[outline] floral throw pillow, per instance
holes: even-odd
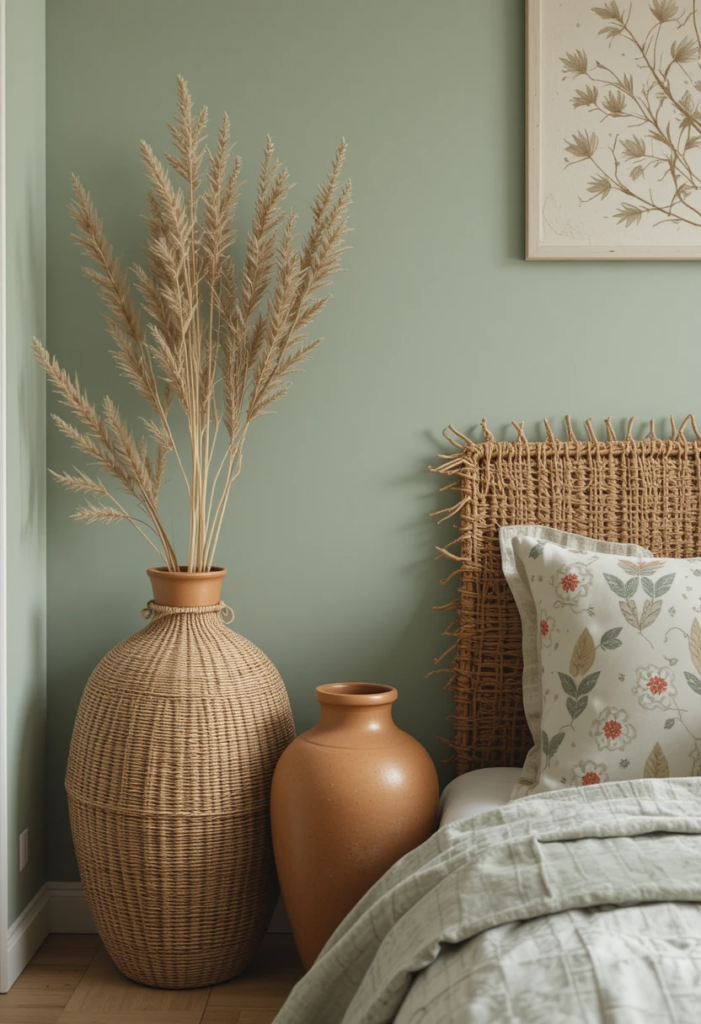
[[[701,558],[685,560],[655,558],[643,549],[605,543],[570,535],[567,542],[553,530],[557,543],[536,527],[502,528],[503,567],[522,616],[524,651],[524,702],[536,745],[529,754],[514,797],[570,786],[581,786],[628,778],[701,776]]]

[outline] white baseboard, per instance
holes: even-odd
[[[49,931],[59,933],[72,933],[77,934],[96,933],[97,929],[89,909],[82,882],[48,882],[47,887],[49,895]]]
[[[11,987],[20,975],[50,931],[50,902],[49,887],[44,885],[8,930],[7,987]]]
[[[48,931],[60,933],[95,933],[97,930],[89,910],[82,883],[78,882],[51,882],[45,887],[48,893]],[[277,903],[268,931],[278,933],[289,933],[291,929],[282,898]]]

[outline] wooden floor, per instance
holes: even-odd
[[[179,992],[158,990],[137,985],[123,977],[113,965],[96,935],[65,935],[51,934],[10,991],[0,997],[0,1024],[126,1024],[140,1022],[144,1024],[270,1024],[294,984],[303,974],[291,935],[268,934],[253,965],[237,979],[217,987]]]

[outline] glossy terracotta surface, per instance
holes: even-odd
[[[429,837],[437,825],[438,783],[434,764],[424,748],[392,722],[392,704],[399,696],[393,687],[356,683],[322,685],[315,690],[321,713],[316,726],[294,740],[281,756],[273,778],[271,801],[273,841],[278,875],[297,946],[304,965],[308,970],[332,932],[356,903],[394,862]]]
[[[169,607],[204,607],[219,604],[221,597],[221,590],[226,570],[214,567],[208,572],[188,572],[186,566],[181,566],[181,572],[172,572],[165,568],[151,568],[146,571],[152,585],[154,600],[157,604]]]

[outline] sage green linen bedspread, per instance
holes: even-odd
[[[701,1023],[701,793],[701,779],[649,779],[543,793],[512,802],[505,807],[444,828],[388,871],[338,928],[307,975],[296,985],[275,1024],[442,1024],[511,1021],[523,1024],[567,1022],[633,1024],[644,1021]]]

